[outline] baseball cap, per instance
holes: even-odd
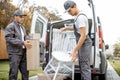
[[[64,4],[65,12],[68,12],[72,6],[73,7],[75,4],[76,6],[76,3],[70,0],[67,0]]]
[[[21,10],[17,10],[14,12],[14,16],[26,16]]]

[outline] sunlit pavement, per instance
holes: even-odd
[[[34,77],[30,77],[29,80],[39,80],[38,77],[39,76],[32,76]]]
[[[117,73],[113,68],[109,62],[108,63],[107,77],[107,80],[120,80],[120,77]]]

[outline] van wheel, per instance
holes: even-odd
[[[107,80],[107,76],[106,73],[104,74],[99,75],[99,80]]]
[[[107,70],[108,64],[106,64],[105,73],[104,74],[100,74],[99,76],[99,80],[107,80]]]

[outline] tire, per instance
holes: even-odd
[[[107,80],[107,66],[108,66],[106,61],[105,72],[104,73],[99,75],[99,80]]]
[[[104,74],[99,75],[99,80],[107,80],[107,74],[106,73]]]

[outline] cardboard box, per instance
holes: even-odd
[[[39,44],[39,40],[40,36],[39,38],[40,35],[38,34],[34,34],[32,39],[30,39],[30,43],[32,44],[32,48],[31,49],[27,49],[27,70],[38,70],[40,66],[40,53]]]
[[[40,36],[41,38],[40,33],[36,33],[34,34],[29,34],[29,38],[32,39],[36,39],[40,40]]]

